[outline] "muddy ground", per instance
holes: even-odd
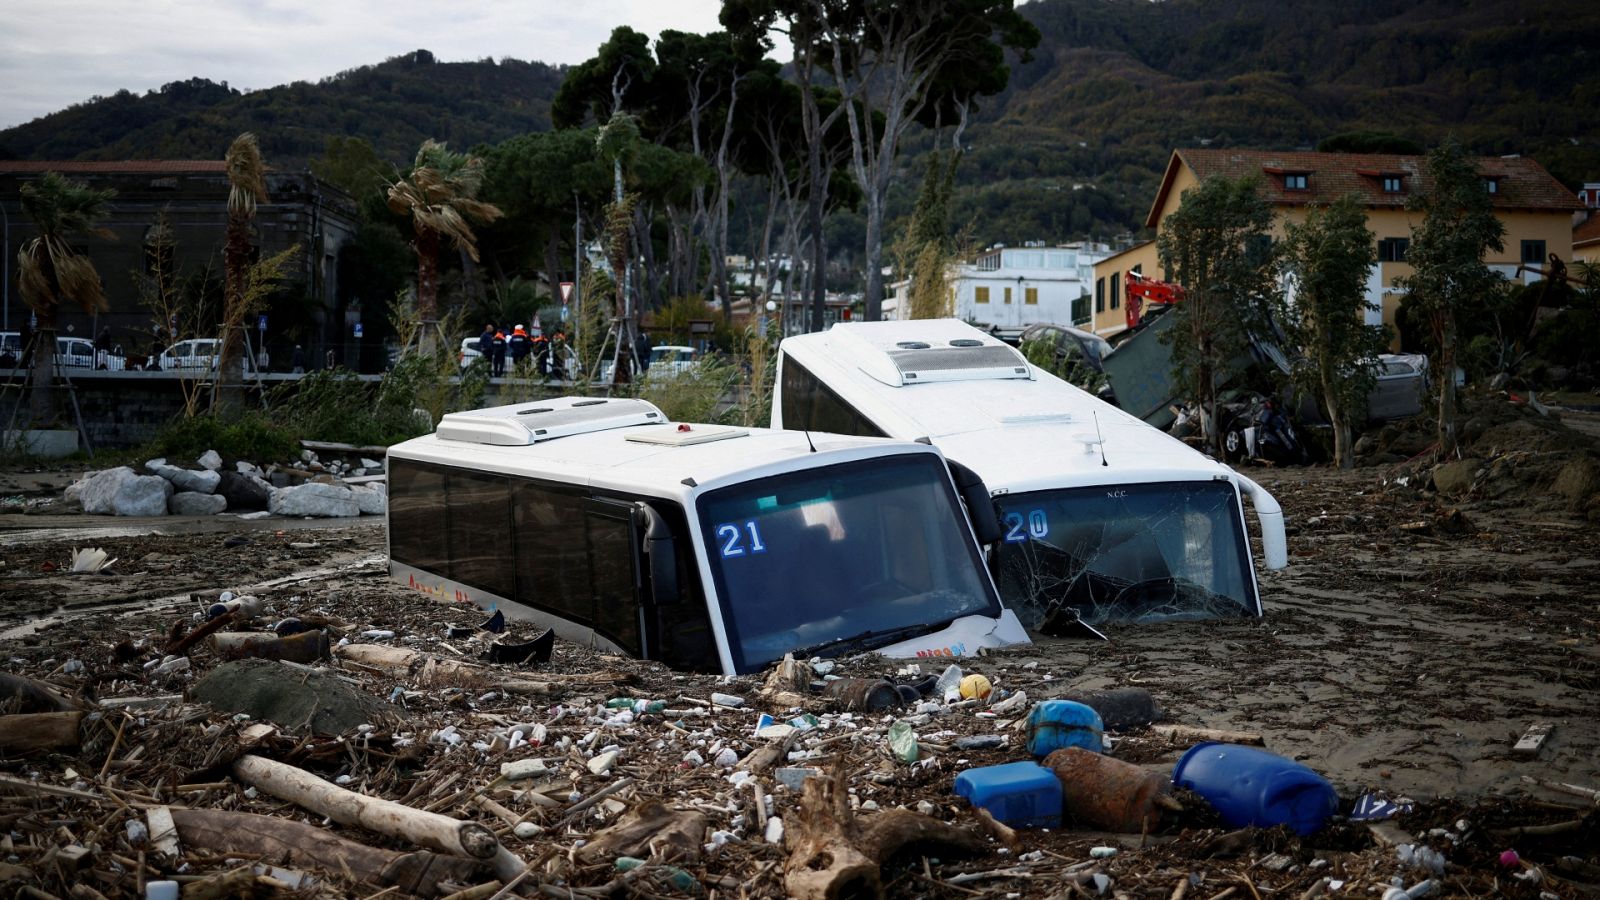
[[[1576,894],[1597,877],[1600,824],[1594,803],[1538,784],[1544,780],[1600,789],[1600,540],[1593,525],[1560,501],[1536,494],[1447,501],[1394,468],[1352,471],[1258,469],[1251,473],[1282,501],[1290,524],[1291,566],[1260,575],[1267,615],[1261,620],[1108,627],[1110,643],[1049,639],[961,664],[1033,699],[1109,687],[1145,687],[1177,723],[1261,733],[1268,749],[1297,759],[1328,777],[1347,801],[1372,789],[1424,802],[1400,823],[1418,834],[1468,818],[1473,835],[1433,838],[1454,851],[1444,893]],[[349,635],[372,627],[398,630],[403,645],[442,654],[442,621],[466,624],[476,617],[384,580],[382,522],[309,523],[278,520],[139,523],[60,514],[42,504],[31,513],[0,514],[0,670],[50,678],[62,687],[95,694],[159,693],[188,686],[192,674],[163,685],[143,684],[137,666],[112,666],[110,649],[121,640],[152,640],[196,608],[189,593],[246,590],[267,597],[277,614],[326,614]],[[1299,896],[1330,875],[1361,896],[1400,874],[1408,884],[1420,879],[1353,824],[1302,841],[1272,830],[1253,834],[1240,853],[1218,852],[1216,822],[1192,810],[1161,828],[1162,840],[1094,866],[1130,896],[1166,896],[1187,877],[1198,895]],[[1015,853],[1041,852],[1015,874],[950,883],[949,878],[1017,866],[1014,854],[959,864],[945,859],[884,870],[894,896],[1055,895],[1066,890],[1061,874],[1087,865],[1087,847],[1112,839],[1067,831],[1026,833]],[[938,816],[963,824],[970,816],[949,798],[952,779],[963,768],[1024,758],[1017,731],[1006,749],[938,754],[935,763],[909,772],[855,738],[851,780],[874,769],[890,776],[861,784],[859,795],[891,804],[932,800]],[[637,768],[639,796],[710,798],[732,790],[721,775],[674,769],[680,735],[645,719],[620,743]],[[692,868],[706,889],[724,896],[781,896],[782,853],[748,834]],[[552,672],[624,666],[643,679],[625,693],[670,700],[732,690],[760,705],[752,678],[723,684],[561,647]],[[513,720],[531,711],[520,698],[455,697],[415,699],[431,722]],[[301,763],[327,777],[351,775],[370,792],[407,794],[391,763],[307,760],[300,741]],[[477,764],[443,746],[419,780],[450,770],[487,785],[497,769],[495,750]],[[572,822],[563,835],[503,839],[524,859],[617,819],[602,806],[597,820]],[[1183,749],[1134,733],[1115,752],[1152,768],[1171,765]],[[114,576],[63,574],[73,548],[88,544],[119,558]],[[986,733],[998,724],[965,711],[937,718],[918,732]],[[741,754],[755,745],[748,708],[712,717]],[[1493,859],[1512,845],[1541,866],[1542,882],[1514,880]],[[153,793],[181,781],[204,760],[177,759],[140,784]],[[1537,721],[1555,726],[1536,758],[1512,753],[1517,737]],[[0,770],[59,779],[60,761],[0,760]],[[563,884],[613,885],[612,872],[570,867],[550,877]],[[842,666],[850,674],[891,675],[898,665],[868,656]],[[385,696],[416,684],[364,674],[369,691]],[[586,795],[607,783],[573,764],[573,792]],[[1518,838],[1492,828],[1553,825],[1552,836]],[[599,703],[616,688],[561,698],[569,706]],[[78,764],[92,773],[107,757],[103,739]],[[595,726],[569,721],[550,730],[577,740]],[[8,817],[14,830],[33,821],[14,800]],[[88,662],[87,676],[62,672],[69,658]],[[171,533],[139,536],[115,531],[148,525]],[[712,829],[736,827],[731,808],[711,822]],[[452,815],[477,813],[463,801],[438,807]],[[29,487],[13,480],[9,496],[27,498]],[[215,663],[199,652],[194,667],[201,673]],[[253,810],[260,802],[234,798],[228,805]],[[645,892],[675,893],[659,882]],[[385,841],[341,828],[375,845]]]

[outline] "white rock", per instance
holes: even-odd
[[[384,515],[387,511],[387,497],[384,492],[371,489],[365,486],[352,486],[350,490],[361,513],[368,515]]]
[[[767,843],[777,845],[781,844],[783,840],[784,830],[784,822],[782,818],[777,816],[771,816],[767,821],[765,836]]]
[[[247,461],[238,461],[235,465],[236,471],[240,474],[257,478],[261,478],[263,474],[262,470],[254,464]]]
[[[341,486],[311,482],[295,486],[273,489],[269,499],[269,509],[273,514],[292,516],[342,517],[355,517],[360,515],[361,509],[349,488]]]
[[[192,471],[169,465],[154,465],[147,462],[147,467],[151,472],[172,482],[179,490],[213,494],[221,479],[220,473],[210,470]]]
[[[180,491],[172,495],[168,500],[168,509],[174,515],[213,515],[226,509],[227,501],[225,497],[216,494],[186,491]]]
[[[384,464],[382,462],[365,457],[360,458],[361,467],[371,470],[381,472]]]
[[[512,781],[541,777],[549,773],[549,769],[542,759],[524,759],[501,764],[501,776],[507,780]]]
[[[587,766],[593,775],[601,775],[608,771],[614,764],[620,755],[617,751],[608,751],[594,757],[588,761]]]
[[[308,463],[317,461],[318,457],[316,453],[308,449],[302,449],[300,456],[301,460]]]
[[[168,497],[175,492],[172,483],[161,477],[139,475],[126,466],[98,472],[83,484],[78,494],[85,511],[92,514],[108,514],[124,516],[157,516],[166,514]]]
[[[222,458],[213,450],[208,450],[200,456],[197,461],[204,469],[215,471],[221,468],[222,464]]]
[[[535,837],[544,830],[538,825],[531,822],[521,822],[516,825],[514,829],[514,833],[518,838],[526,840]]]

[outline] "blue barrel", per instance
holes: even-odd
[[[1099,715],[1093,708],[1081,703],[1065,700],[1046,700],[1035,705],[1029,714],[1027,745],[1028,751],[1037,758],[1041,758],[1056,750],[1068,747],[1077,747],[1098,753],[1103,751],[1103,724]]]
[[[1285,824],[1303,836],[1315,833],[1338,808],[1338,794],[1320,774],[1297,762],[1253,747],[1218,743],[1203,743],[1189,749],[1176,765],[1172,776],[1173,784],[1200,794],[1215,808],[1230,827],[1268,827]]]
[[[953,792],[966,799],[976,807],[985,809],[999,821],[1011,827],[1029,828],[1036,827],[1045,828],[1058,827],[1061,822],[1063,791],[1061,782],[1051,770],[1032,762],[1025,761],[970,769],[956,776]]]

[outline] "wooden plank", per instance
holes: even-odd
[[[35,713],[0,716],[0,751],[7,753],[26,753],[38,750],[71,747],[75,747],[80,743],[79,730],[84,714],[78,711],[68,712]]]
[[[1546,722],[1536,722],[1527,729],[1513,747],[1513,753],[1524,756],[1537,756],[1547,738],[1551,735],[1555,727],[1554,723]]]

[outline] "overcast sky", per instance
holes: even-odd
[[[16,125],[93,97],[126,89],[140,94],[168,82],[200,77],[250,91],[299,80],[311,81],[425,47],[442,61],[512,58],[573,65],[589,58],[614,27],[625,24],[654,36],[664,29],[702,32],[716,29],[720,0],[459,0],[449,3],[413,0],[41,0],[0,0],[0,128]]]

